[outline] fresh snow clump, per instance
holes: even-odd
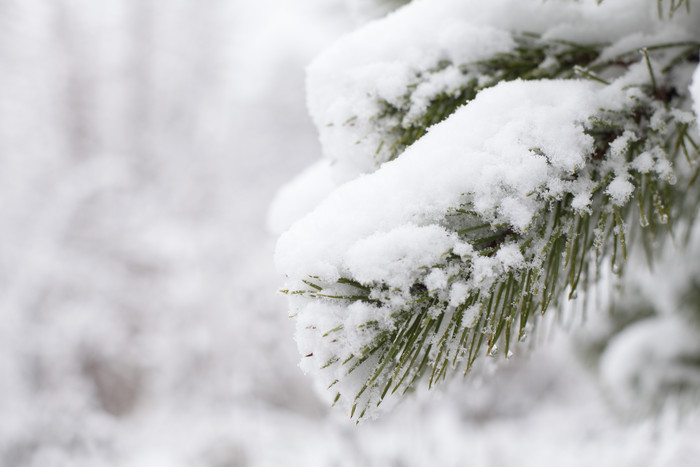
[[[639,225],[667,224],[672,216],[662,200],[687,163],[669,152],[670,139],[682,143],[694,118],[688,110],[685,78],[680,94],[665,96],[659,73],[659,88],[648,70],[678,64],[673,51],[651,46],[698,42],[698,11],[661,19],[655,0],[579,1],[543,2],[539,0],[418,0],[338,41],[308,67],[307,105],[317,128],[326,160],[289,185],[275,204],[274,224],[282,228],[301,215],[278,240],[274,262],[286,277],[292,315],[297,317],[297,340],[304,370],[315,374],[317,383],[335,404],[369,413],[393,390],[412,388],[426,361],[439,380],[449,361],[470,367],[483,345],[491,352],[499,340],[510,342],[511,326],[520,314],[523,334],[527,319],[567,296],[574,299],[579,281],[595,280],[589,262],[626,257],[629,203],[636,197]],[[700,78],[697,71],[691,90],[697,115]],[[644,46],[652,52],[648,67],[638,52]],[[327,192],[327,196],[307,215],[302,215]],[[465,343],[470,342],[469,356],[464,356]]]
[[[480,93],[475,100],[435,127],[398,159],[373,172],[340,186],[311,213],[293,225],[277,242],[276,266],[289,277],[289,291],[307,289],[311,282],[315,296],[292,295],[293,311],[300,318],[297,337],[306,370],[317,374],[320,387],[334,384],[334,391],[358,392],[368,376],[359,370],[349,375],[342,361],[359,353],[379,329],[393,329],[396,314],[410,302],[420,284],[456,307],[474,290],[487,290],[498,277],[509,270],[537,266],[522,257],[519,244],[505,245],[493,256],[476,255],[474,248],[449,229],[449,211],[468,202],[480,217],[493,225],[506,225],[516,232],[525,232],[547,205],[551,187],[557,186],[557,197],[566,192],[582,193],[592,185],[583,172],[577,182],[568,179],[585,165],[586,157],[594,151],[593,140],[585,131],[586,121],[604,105],[610,109],[622,108],[628,98],[617,88],[612,92],[595,83],[577,81],[515,82],[501,84]],[[337,297],[353,297],[360,289],[369,291],[367,298],[343,306]],[[466,326],[474,323],[473,309],[463,320]],[[463,280],[451,284],[444,278],[458,274]],[[329,331],[343,329],[334,339],[328,339]],[[454,255],[465,260],[457,266],[450,260]],[[362,319],[375,323],[372,328],[363,324]]]

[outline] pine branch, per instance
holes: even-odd
[[[446,251],[439,262],[422,266],[418,280],[402,289],[383,283],[364,283],[350,276],[331,282],[309,276],[304,286],[286,293],[308,299],[347,305],[359,302],[373,308],[383,320],[365,320],[354,330],[338,326],[321,331],[321,339],[337,340],[339,334],[362,331],[367,343],[352,355],[331,355],[321,367],[341,376],[331,383],[331,388],[350,375],[361,372],[363,383],[353,394],[340,390],[334,399],[351,406],[351,417],[362,418],[369,408],[380,404],[391,393],[405,394],[424,380],[429,388],[456,373],[467,374],[482,356],[492,354],[501,347],[505,356],[537,323],[539,317],[586,290],[597,280],[600,269],[608,264],[619,275],[632,242],[641,241],[651,262],[657,243],[671,236],[680,219],[689,219],[700,201],[695,184],[698,172],[698,136],[684,108],[688,92],[673,87],[668,77],[672,71],[697,57],[697,44],[687,45],[680,55],[669,54],[670,47],[647,48],[641,58],[649,71],[649,82],[638,86],[633,100],[623,109],[598,111],[585,124],[585,133],[595,140],[595,151],[587,156],[586,164],[561,183],[591,187],[585,200],[572,191],[553,192],[544,189],[532,194],[544,206],[524,232],[492,221],[475,211],[473,195],[466,193],[461,203],[445,213],[441,225],[461,239],[463,249]],[[476,64],[481,74],[495,81],[513,79],[520,73],[542,78],[541,73],[594,79],[609,66],[635,66],[626,54],[603,64],[594,62],[597,55],[588,46],[562,45],[561,51],[574,57],[562,68],[541,72],[546,53],[537,48],[525,48],[516,55],[501,56]],[[452,106],[446,104],[438,111],[426,115],[417,128],[426,126]],[[492,277],[478,277],[485,262],[497,273]],[[449,295],[456,285],[465,292],[457,299]],[[685,165],[693,170],[673,171],[673,165]],[[477,86],[472,86],[461,96],[477,94]],[[526,66],[521,58],[531,53],[534,57]],[[540,148],[530,148],[533,153],[548,157]],[[431,287],[441,276],[445,286]],[[653,61],[648,52],[659,53],[658,62]],[[587,52],[585,60],[571,51]],[[487,87],[491,81],[479,79]],[[653,63],[663,64],[661,71]]]
[[[379,113],[370,117],[380,141],[374,155],[375,167],[394,159],[424,134],[429,127],[442,121],[458,108],[472,100],[481,91],[504,81],[567,78],[573,78],[577,72],[577,68],[589,66],[597,60],[605,44],[579,44],[560,40],[542,39],[538,34],[526,33],[512,35],[516,46],[511,52],[499,54],[487,59],[471,63],[457,64],[445,59],[432,69],[417,74],[405,94],[397,103],[379,99]],[[420,95],[422,90],[429,87],[445,73],[459,73],[459,84],[429,97],[426,104],[422,102],[425,97]],[[348,120],[347,124],[356,125],[357,116]]]
[[[538,34],[525,33],[512,35],[516,46],[512,51],[495,55],[487,59],[465,64],[456,64],[444,59],[432,69],[416,74],[403,97],[392,102],[382,99],[378,99],[378,112],[366,118],[374,128],[373,136],[379,141],[373,156],[374,168],[399,156],[405,149],[423,136],[430,127],[444,120],[461,106],[469,102],[481,91],[499,83],[516,80],[569,79],[582,76],[607,84],[601,77],[620,67],[628,67],[638,60],[639,48],[605,60],[599,60],[601,52],[608,44],[599,43],[585,44],[553,39],[543,39]],[[642,50],[656,51],[668,48],[683,49],[673,58],[679,63],[698,53],[700,44],[692,42],[652,45]],[[433,88],[443,75],[459,73],[459,83],[426,98],[424,90]],[[344,125],[357,126],[362,118],[355,115],[347,119]],[[671,68],[675,63],[668,63]]]

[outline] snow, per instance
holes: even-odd
[[[636,170],[640,172],[645,174],[652,170],[654,166],[654,158],[650,152],[646,151],[637,156],[632,162],[632,167]]]
[[[429,291],[435,291],[447,287],[448,282],[448,278],[447,274],[443,271],[439,269],[434,269],[425,279],[425,285]]]
[[[377,320],[382,330],[393,328],[391,309],[398,312],[410,299],[418,282],[434,296],[448,304],[448,314],[476,290],[486,291],[505,271],[541,267],[538,257],[526,261],[517,242],[501,245],[494,255],[481,255],[447,227],[449,212],[466,205],[483,221],[524,234],[552,201],[572,195],[571,208],[590,214],[593,192],[601,187],[592,181],[586,162],[598,156],[589,129],[611,114],[628,112],[645,97],[638,86],[652,84],[646,63],[633,64],[624,74],[609,72],[610,87],[587,80],[506,81],[480,91],[474,99],[437,124],[394,159],[395,134],[421,118],[434,97],[457,92],[468,80],[488,81],[477,72],[465,72],[463,66],[516,49],[514,29],[537,33],[544,38],[583,42],[608,41],[601,57],[609,58],[661,43],[697,40],[697,12],[660,19],[656,2],[567,2],[549,3],[501,0],[487,4],[475,1],[442,0],[434,2],[416,2],[345,37],[327,49],[308,68],[307,105],[317,127],[329,171],[324,175],[338,187],[278,239],[275,256],[276,268],[286,276],[292,309],[306,323],[297,333],[298,345],[312,356],[301,365],[315,376],[319,388],[330,386],[333,394],[355,391],[367,380],[366,371],[348,376],[336,361],[356,354],[372,340],[360,319]],[[673,185],[677,176],[663,149],[645,144],[645,151],[630,163],[626,156],[640,136],[628,128],[612,142],[600,169],[609,178],[602,190],[614,206],[625,207],[634,195],[633,175],[656,173]],[[369,300],[386,300],[380,308],[357,302],[344,307],[303,296],[309,277],[323,295],[328,284],[349,279],[370,291]],[[689,122],[693,119],[686,111],[657,109],[651,116],[651,127],[663,136],[669,134],[668,121]],[[447,254],[459,255],[469,280],[453,282],[457,270],[444,259]],[[344,329],[331,345],[321,337],[326,329]],[[471,308],[463,320],[465,326],[473,325],[478,310]],[[354,289],[331,289],[333,295],[352,294]],[[660,69],[664,64],[652,57],[651,68]],[[615,235],[623,235],[624,226],[617,226]],[[391,294],[380,293],[381,286],[392,290]]]
[[[499,52],[505,52],[513,48],[515,44],[508,33],[467,21],[446,13],[452,5],[430,5],[418,3],[370,24],[337,42],[311,64],[308,71],[307,102],[312,116],[319,130],[324,154],[335,162],[336,176],[341,180],[373,169],[375,162],[364,155],[377,153],[380,160],[384,157],[377,149],[381,142],[372,137],[374,130],[373,117],[382,112],[379,100],[399,105],[409,84],[416,82],[419,74],[437,66],[440,61],[449,60],[456,65],[478,60]],[[427,98],[440,92],[450,92],[456,85],[457,70],[453,66],[438,74],[431,82],[419,85],[410,108],[416,113],[425,106]],[[463,48],[463,43],[473,43],[474,47]],[[394,31],[390,36],[385,33],[388,27]],[[410,37],[410,47],[405,41]]]
[[[329,159],[322,159],[307,168],[292,180],[279,188],[268,210],[267,221],[268,230],[272,233],[278,235],[287,230],[294,222],[313,210],[337,186],[332,182],[331,165]]]
[[[688,327],[686,322],[673,315],[668,315],[657,318],[643,320],[628,327],[614,340],[606,350],[601,361],[601,377],[603,384],[609,388],[609,394],[614,397],[616,406],[619,410],[634,413],[639,411],[641,406],[654,408],[657,401],[682,396],[679,394],[667,393],[684,386],[697,386],[700,382],[700,373],[689,370],[685,359],[700,352],[700,343],[697,338],[697,330]]]
[[[404,287],[408,284],[412,284],[419,275],[421,266],[438,262],[441,256],[453,246],[457,240],[456,234],[451,234],[441,227],[433,225],[424,226],[402,225],[385,232],[378,232],[354,242],[348,249],[344,259],[345,268],[350,275],[363,283],[384,282],[393,287]]]
[[[494,224],[507,224],[523,232],[546,201],[530,194],[543,192],[552,180],[564,178],[583,165],[585,156],[592,152],[592,138],[584,133],[583,123],[604,103],[610,108],[624,104],[618,95],[599,91],[600,85],[577,81],[554,81],[550,82],[518,82],[504,83],[480,93],[474,101],[437,126],[396,160],[383,166],[382,170],[363,176],[338,188],[311,213],[295,224],[280,239],[277,246],[276,263],[281,272],[293,278],[302,278],[306,274],[331,280],[345,275],[348,265],[348,254],[358,242],[371,243],[375,232],[388,232],[421,222],[425,225],[433,225],[444,217],[449,208],[459,206],[464,200],[464,193],[469,193],[476,211]],[[534,153],[531,148],[539,148],[547,157]],[[445,250],[451,247],[445,242],[441,242]],[[370,254],[371,261],[382,261]],[[353,268],[357,269],[357,259],[353,259]],[[377,255],[384,248],[377,245]]]
[[[696,124],[700,126],[700,66],[698,66],[695,71],[693,77],[693,81],[690,89],[693,100],[694,106],[693,108],[695,113]]]
[[[568,333],[529,335],[537,351],[525,359],[519,353],[487,377],[412,396],[378,420],[357,426],[314,394],[312,380],[301,373],[293,336],[297,326],[303,355],[319,350],[303,323],[329,333],[339,318],[358,325],[370,316],[391,322],[363,303],[335,309],[324,303],[315,316],[290,318],[271,259],[274,239],[265,232],[266,221],[279,232],[311,211],[337,186],[329,158],[317,164],[278,195],[268,220],[264,212],[278,187],[321,157],[317,137],[304,110],[302,65],[351,25],[341,2],[325,0],[242,2],[225,0],[152,2],[114,0],[58,2],[4,2],[0,32],[0,148],[4,157],[0,178],[0,318],[0,464],[4,466],[108,467],[265,466],[476,466],[685,466],[697,461],[700,426],[690,410],[679,422],[672,407],[662,416],[629,421],[618,417],[594,373],[582,365]],[[695,262],[678,253],[641,287],[656,306],[672,311],[685,280],[696,276]],[[450,240],[430,219],[416,219],[384,234],[411,229],[439,242]],[[516,250],[506,249],[482,268],[520,267]],[[512,14],[499,14],[500,27],[516,24],[527,8],[511,2]],[[387,2],[352,0],[364,12],[385,12]],[[433,287],[444,288],[446,271],[435,268],[424,273]],[[466,242],[454,244],[453,252],[469,259],[475,250]],[[449,290],[458,304],[469,285],[456,281]],[[654,171],[665,162],[651,152],[642,166]],[[428,93],[453,85],[448,71]],[[479,310],[465,312],[464,326],[471,326]],[[359,344],[368,337],[359,331],[347,338]],[[417,256],[408,241],[396,246]],[[562,11],[571,7],[551,1],[546,4]],[[300,365],[315,372],[310,356]],[[548,18],[529,18],[546,28]],[[559,193],[575,189],[562,182]]]
[[[354,15],[355,15],[358,26],[364,24],[369,20],[379,18],[388,14],[394,10],[409,2],[409,0],[383,0],[379,1],[373,0],[345,0],[348,10]]]
[[[355,329],[358,315],[372,317],[372,308],[352,303],[344,315],[335,304],[320,306],[301,292],[310,277],[320,290],[342,279],[351,279],[371,291],[369,299],[387,300],[388,307],[375,310],[384,329],[393,327],[390,310],[399,311],[409,300],[416,282],[453,308],[462,305],[471,292],[487,290],[504,272],[542,266],[524,258],[518,243],[501,245],[495,255],[482,256],[447,227],[449,212],[466,205],[483,221],[524,234],[552,201],[573,194],[571,206],[582,213],[590,213],[593,191],[598,189],[585,165],[595,154],[594,139],[587,131],[608,115],[628,111],[644,97],[638,86],[652,81],[645,63],[636,63],[623,74],[605,76],[614,83],[610,87],[588,80],[505,81],[484,90],[392,160],[393,134],[419,120],[435,96],[457,92],[468,81],[486,79],[461,67],[516,48],[515,26],[549,39],[610,41],[601,56],[614,57],[645,45],[697,39],[696,13],[661,21],[654,2],[590,2],[543,3],[499,0],[497,5],[473,1],[442,0],[435,2],[416,2],[345,37],[327,49],[308,68],[307,105],[317,127],[328,170],[325,175],[337,188],[279,238],[274,258],[278,270],[286,276],[294,313],[304,317],[306,325],[297,335],[298,344],[314,356],[302,365],[335,394],[337,379],[344,389],[363,386],[365,373],[344,377],[342,365],[323,363],[333,356],[353,356],[369,342],[366,330],[355,337],[347,330],[328,347],[321,328]],[[627,128],[610,143],[610,151],[600,170],[610,176],[603,190],[613,205],[624,207],[634,195],[633,173],[655,173],[675,184],[675,170],[662,149],[651,147],[629,164],[627,154],[640,137]],[[651,125],[661,136],[669,133],[668,119],[690,122],[688,114],[659,109],[651,115]],[[451,253],[461,256],[469,280],[450,283],[456,271],[444,258]],[[316,319],[329,323],[310,332]],[[350,308],[363,306],[363,314],[349,313]],[[354,294],[342,289],[330,295]],[[391,295],[379,291],[381,286],[392,290]],[[622,236],[624,227],[616,227],[615,233]],[[652,68],[663,66],[652,59]]]
[[[518,232],[526,232],[538,215],[544,211],[551,195],[575,194],[573,208],[587,211],[594,184],[582,167],[594,150],[592,137],[586,133],[586,123],[603,108],[609,111],[623,110],[633,96],[620,85],[604,86],[583,80],[509,81],[480,92],[474,100],[434,127],[399,158],[338,187],[313,211],[293,225],[278,241],[275,256],[276,266],[287,278],[286,288],[293,291],[304,289],[304,281],[311,278],[324,286],[347,277],[369,288],[379,283],[392,290],[387,308],[353,304],[343,314],[341,305],[319,304],[316,298],[292,297],[294,312],[304,318],[296,336],[302,355],[314,355],[303,361],[303,368],[314,375],[320,388],[331,387],[332,394],[357,392],[369,376],[363,371],[347,375],[338,362],[361,351],[372,340],[365,328],[359,333],[344,330],[342,338],[324,339],[326,329],[353,330],[363,326],[352,309],[360,305],[367,320],[384,323],[379,329],[392,328],[392,310],[399,311],[410,300],[413,284],[420,281],[454,307],[460,305],[473,290],[485,291],[508,270],[539,266],[537,256],[532,263],[524,260],[518,243],[502,245],[494,256],[479,256],[454,233],[443,228],[449,211],[469,201],[477,214],[492,225],[506,225]],[[614,142],[607,168],[616,175],[604,190],[616,206],[627,204],[635,187],[626,178],[631,167],[621,156],[637,136],[627,131]],[[438,268],[447,267],[447,276],[454,274],[443,258],[451,250],[466,260],[462,267],[469,269],[469,282],[448,283]],[[340,399],[339,405],[349,405],[348,399]],[[467,325],[474,321],[468,317],[462,321]],[[576,180],[569,180],[574,173],[580,174]]]
[[[615,205],[621,206],[627,203],[631,196],[634,190],[634,185],[627,180],[626,177],[621,177],[617,176],[608,186],[606,192],[610,197]]]
[[[475,76],[460,72],[460,66],[513,50],[516,43],[510,30],[541,34],[543,38],[612,44],[603,50],[602,58],[615,57],[647,45],[694,40],[699,13],[693,8],[690,14],[674,15],[673,20],[659,19],[656,0],[627,0],[605,1],[599,6],[595,0],[580,2],[542,2],[538,0],[495,0],[488,2],[476,0],[441,0],[430,2],[417,2],[345,36],[326,50],[309,66],[307,86],[308,107],[319,132],[324,155],[334,162],[334,178],[343,181],[374,170],[390,158],[391,129],[398,125],[406,125],[424,110],[428,100],[441,93],[449,94]],[[402,122],[385,113],[384,101],[408,111]],[[407,85],[416,87],[407,93]]]

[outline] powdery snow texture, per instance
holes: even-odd
[[[445,214],[469,201],[479,217],[493,225],[505,225],[522,234],[545,207],[548,200],[572,193],[574,210],[588,211],[593,185],[585,176],[571,180],[594,151],[594,139],[583,130],[601,108],[614,112],[630,105],[636,94],[625,86],[649,80],[644,67],[636,66],[611,86],[585,80],[512,81],[481,91],[475,99],[435,126],[394,160],[382,164],[380,132],[389,129],[376,121],[383,102],[391,104],[406,98],[406,88],[417,84],[407,116],[422,113],[431,97],[455,89],[460,80],[455,68],[514,48],[511,30],[532,31],[548,38],[612,43],[603,57],[672,39],[685,40],[697,36],[698,13],[678,16],[672,22],[659,20],[655,1],[647,0],[641,9],[639,0],[564,2],[542,4],[541,0],[495,0],[491,2],[456,0],[416,2],[340,40],[308,68],[308,106],[319,131],[324,155],[331,163],[302,176],[314,186],[306,189],[301,181],[290,194],[315,201],[329,186],[340,185],[310,213],[297,222],[279,239],[275,259],[278,270],[287,275],[290,290],[301,289],[308,278],[329,284],[346,277],[364,284],[380,283],[406,291],[421,273],[428,289],[446,289],[445,300],[457,307],[472,289],[488,282],[498,272],[523,265],[518,246],[504,245],[495,256],[474,256],[470,245],[445,228]],[[290,298],[291,313],[297,317],[297,342],[303,357],[302,368],[315,373],[321,390],[340,379],[332,394],[367,378],[362,369],[352,374],[354,381],[344,382],[347,370],[339,364],[319,372],[329,361],[355,354],[373,338],[371,332],[359,326],[372,319],[382,329],[391,329],[390,306],[379,308],[360,301],[350,305],[295,295]],[[628,170],[653,171],[673,177],[672,169],[660,154],[644,153],[629,165],[621,156],[637,135],[628,131],[612,143],[607,166],[615,176],[605,191],[615,205],[625,205],[633,194],[634,186],[628,180]],[[443,272],[420,273],[419,268],[435,263],[449,250],[464,258],[472,257],[470,282],[449,284]],[[692,91],[697,112],[700,79],[697,72]],[[477,310],[465,314],[464,326],[471,326]],[[332,339],[324,338],[335,329],[345,330]],[[443,60],[452,63],[446,69],[435,71]],[[325,175],[333,182],[320,181]]]
[[[525,230],[545,201],[530,194],[544,191],[584,164],[584,158],[593,151],[593,139],[584,133],[583,123],[604,104],[609,108],[624,105],[624,94],[607,92],[594,82],[562,81],[504,83],[480,93],[474,101],[434,128],[396,160],[386,164],[378,172],[363,176],[338,188],[314,211],[291,227],[279,240],[276,257],[278,268],[290,277],[304,278],[310,275],[332,280],[346,276],[351,265],[357,270],[358,258],[349,263],[348,253],[360,242],[382,241],[394,229],[440,223],[449,209],[460,205],[468,192],[479,215],[495,224],[509,224],[519,231]],[[408,258],[423,256],[425,244],[408,235],[395,235],[394,242],[405,243],[403,254]],[[376,256],[365,259],[374,263],[395,260],[388,249],[376,248]],[[416,264],[409,260],[405,263],[410,269]],[[395,271],[380,279],[390,280]],[[441,242],[446,252],[449,242]],[[534,148],[541,150],[547,157],[539,154]]]
[[[673,22],[659,19],[656,0],[607,0],[600,5],[594,0],[579,2],[543,2],[539,0],[439,0],[428,2],[416,2],[341,39],[317,58],[308,68],[307,91],[307,105],[320,134],[324,155],[334,162],[333,177],[340,182],[377,169],[377,163],[386,160],[388,148],[382,144],[381,132],[386,130],[383,125],[401,123],[383,115],[381,101],[395,105],[405,98],[408,86],[416,86],[410,96],[410,108],[406,120],[424,111],[429,99],[441,93],[449,94],[468,78],[460,74],[459,67],[515,49],[512,30],[540,34],[543,38],[561,39],[583,43],[614,43],[602,56],[610,56],[656,43],[688,40],[697,24],[698,15],[675,15]],[[444,70],[436,72],[443,63],[450,63]]]
[[[422,273],[422,266],[439,263],[442,255],[451,249],[457,254],[471,256],[471,247],[441,225],[448,210],[463,203],[467,192],[480,216],[493,224],[510,224],[517,232],[526,230],[536,214],[543,210],[550,184],[559,190],[561,179],[573,173],[593,150],[593,139],[584,133],[584,123],[603,103],[609,108],[623,105],[626,95],[616,90],[612,94],[595,83],[577,81],[523,82],[517,81],[498,85],[479,94],[475,100],[435,127],[398,159],[385,165],[378,171],[342,185],[311,213],[295,224],[278,240],[276,266],[288,276],[290,289],[304,288],[303,280],[313,277],[323,282],[333,282],[341,278],[351,278],[365,284],[382,283],[406,292]],[[314,372],[333,360],[342,360],[361,351],[374,334],[358,326],[372,319],[386,329],[391,327],[391,307],[378,308],[360,301],[347,307],[326,301],[295,297],[292,302],[292,311],[297,317],[297,342],[304,357],[301,368]],[[506,244],[494,257],[475,256],[472,261],[473,272],[469,285],[457,281],[448,293],[450,302],[458,304],[476,287],[487,287],[500,272],[520,265],[523,260],[518,247],[509,248]],[[337,380],[333,390],[355,392],[367,375],[358,370],[348,379],[345,366],[339,365],[322,372],[316,382],[321,389]],[[447,288],[447,279],[434,272],[427,276],[428,286]],[[325,338],[332,329],[344,329],[332,339]],[[402,297],[399,293],[395,299],[400,308]]]

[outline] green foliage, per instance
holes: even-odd
[[[515,45],[510,51],[469,63],[438,62],[432,69],[416,72],[402,97],[377,100],[379,110],[362,123],[379,142],[374,157],[375,167],[398,157],[431,127],[449,117],[483,90],[512,80],[591,80],[606,86],[623,76],[629,101],[620,109],[598,109],[582,124],[585,134],[594,140],[594,150],[584,156],[586,162],[561,183],[586,187],[583,203],[573,191],[550,192],[546,186],[529,194],[541,208],[524,231],[494,223],[477,212],[473,194],[467,193],[436,222],[468,246],[468,250],[447,250],[435,264],[423,264],[416,280],[408,285],[395,287],[383,282],[362,282],[348,275],[332,282],[310,275],[299,288],[283,292],[333,304],[358,304],[379,312],[350,330],[336,323],[319,332],[320,337],[334,343],[345,333],[361,331],[371,339],[351,355],[332,355],[320,365],[338,378],[328,388],[341,387],[335,398],[351,407],[351,417],[359,419],[391,394],[405,394],[424,382],[430,388],[456,373],[467,375],[485,356],[509,353],[535,329],[542,316],[551,311],[561,312],[566,302],[582,294],[584,301],[592,284],[598,283],[605,267],[613,274],[623,275],[627,254],[639,244],[651,265],[663,241],[688,239],[700,206],[700,193],[696,182],[700,173],[700,137],[691,113],[687,83],[677,77],[689,76],[697,65],[700,42],[661,43],[611,56],[602,53],[609,44],[569,42],[521,32],[510,35]],[[500,263],[488,280],[479,280],[478,265],[515,252],[519,260],[510,264]],[[659,15],[670,17],[683,8],[690,9],[690,0],[659,0]],[[362,382],[349,394],[341,379],[351,375]],[[446,286],[430,287],[436,274],[446,278]],[[464,289],[457,301],[449,294],[457,285]],[[530,151],[552,161],[544,150],[534,147]],[[356,126],[359,117],[354,115],[344,125]]]
[[[572,208],[572,195],[550,200],[547,208],[527,232],[519,234],[504,226],[496,226],[483,221],[471,210],[469,197],[445,217],[444,225],[457,233],[473,246],[478,256],[494,256],[503,245],[517,245],[525,260],[525,266],[507,271],[485,290],[475,290],[455,309],[450,307],[444,296],[428,289],[424,280],[415,282],[410,290],[411,300],[393,316],[395,327],[379,330],[376,338],[359,353],[341,362],[352,373],[371,359],[373,367],[370,377],[354,398],[361,419],[368,403],[379,404],[388,393],[406,393],[421,379],[426,379],[429,388],[455,371],[467,373],[481,354],[493,355],[499,346],[507,356],[513,343],[522,340],[537,321],[551,306],[576,297],[579,289],[586,290],[589,283],[595,280],[605,260],[619,274],[624,263],[631,237],[642,239],[650,260],[653,256],[651,245],[669,234],[680,210],[674,208],[676,199],[690,198],[697,204],[697,193],[688,198],[686,180],[676,187],[654,173],[633,172],[631,180],[637,193],[635,210],[632,202],[618,207],[605,192],[614,175],[606,166],[612,143],[619,140],[629,128],[635,128],[638,137],[627,145],[624,156],[628,162],[654,148],[661,148],[674,159],[688,155],[697,166],[697,145],[688,132],[687,123],[674,121],[672,114],[656,108],[665,105],[651,95],[646,95],[624,112],[602,112],[589,121],[588,133],[596,139],[598,150],[581,172],[571,177],[588,177],[596,183],[590,211],[582,212]],[[361,284],[346,277],[334,285],[308,281],[309,289],[297,291],[319,299],[349,301],[362,300],[380,307],[391,302],[392,294],[399,293],[382,284]],[[444,254],[442,263],[426,266],[424,278],[435,269],[450,271],[449,282],[467,281],[471,273],[470,257],[464,258],[451,251]],[[667,123],[672,129],[663,133],[651,125],[650,119],[663,112]],[[365,394],[380,394],[375,400]],[[369,321],[363,326],[377,326]]]
[[[638,85],[637,97],[623,111],[600,110],[585,123],[586,133],[594,138],[596,148],[582,168],[571,176],[571,180],[589,180],[594,187],[588,210],[573,208],[573,194],[546,197],[546,207],[525,232],[516,232],[507,226],[490,224],[472,210],[470,194],[465,194],[463,202],[445,214],[442,225],[473,246],[474,254],[465,256],[449,250],[438,264],[424,265],[422,276],[406,291],[394,289],[383,283],[361,283],[348,276],[330,284],[311,276],[305,283],[307,287],[286,293],[304,295],[315,299],[351,303],[357,301],[388,308],[397,294],[410,296],[403,306],[391,314],[393,325],[387,328],[372,320],[359,325],[376,334],[360,352],[342,359],[333,356],[323,367],[341,365],[349,375],[361,368],[370,369],[365,383],[352,398],[352,417],[362,418],[370,405],[379,405],[388,393],[406,393],[424,379],[429,388],[456,372],[467,374],[481,355],[494,355],[499,347],[507,357],[514,344],[524,338],[550,308],[561,309],[560,305],[597,280],[602,267],[611,267],[614,273],[621,274],[631,242],[641,241],[651,263],[659,243],[671,234],[679,218],[693,218],[700,201],[695,185],[698,173],[698,142],[682,109],[687,99],[686,91],[674,88],[667,77],[677,68],[697,59],[699,44],[668,44],[626,54],[602,63],[596,61],[602,47],[544,40],[532,35],[521,35],[518,50],[464,67],[465,75],[478,74],[483,78],[467,80],[468,85],[451,95],[437,96],[422,116],[393,130],[393,154],[419,137],[429,125],[440,121],[483,89],[505,80],[555,78],[604,80],[597,75],[645,61],[649,72],[649,82]],[[506,270],[484,288],[471,290],[459,307],[450,306],[444,292],[430,290],[425,279],[435,270],[446,271],[449,283],[470,281],[474,257],[494,257],[504,246],[517,247],[525,262]],[[633,161],[642,156],[695,168],[677,181],[674,174],[635,168]],[[607,191],[619,170],[618,158],[628,169],[627,178],[634,187],[633,200],[623,203],[612,198]],[[343,327],[328,330],[323,337],[332,340]],[[386,104],[386,111],[400,114],[406,110]],[[656,63],[649,55],[660,54]],[[349,395],[338,393],[336,400]]]
[[[395,159],[407,147],[423,136],[429,127],[443,120],[450,115],[459,107],[473,99],[479,91],[494,86],[502,81],[566,78],[573,78],[577,73],[577,67],[588,67],[599,57],[603,44],[580,44],[559,40],[545,40],[535,34],[525,33],[512,36],[516,46],[512,52],[497,54],[485,60],[464,64],[455,64],[446,60],[426,72],[417,74],[413,83],[399,102],[390,103],[385,100],[380,100],[380,113],[375,116],[375,122],[387,121],[386,126],[377,124],[377,130],[383,134],[375,155],[376,165]],[[425,109],[416,116],[411,115],[412,98],[420,83],[429,81],[432,77],[452,67],[456,67],[461,75],[461,84],[448,92],[441,92],[431,97]]]
[[[426,72],[418,73],[402,98],[392,103],[382,99],[378,101],[380,110],[372,119],[380,140],[375,153],[375,167],[396,158],[408,147],[425,134],[428,128],[444,120],[458,108],[471,100],[481,91],[502,82],[515,80],[566,79],[585,77],[606,83],[599,75],[607,73],[615,73],[620,67],[625,68],[638,61],[639,50],[635,49],[603,61],[599,60],[600,53],[607,44],[580,44],[568,41],[541,38],[537,34],[523,33],[512,35],[516,46],[511,52],[497,54],[485,60],[459,65],[445,60]],[[414,97],[421,84],[429,82],[434,77],[450,68],[458,70],[461,77],[460,84],[454,88],[431,96],[425,109],[414,113]],[[697,55],[700,46],[696,43],[663,44],[647,48],[648,52],[668,48],[681,49],[663,72],[667,72],[674,65]],[[355,118],[351,118],[345,124],[354,125]]]

